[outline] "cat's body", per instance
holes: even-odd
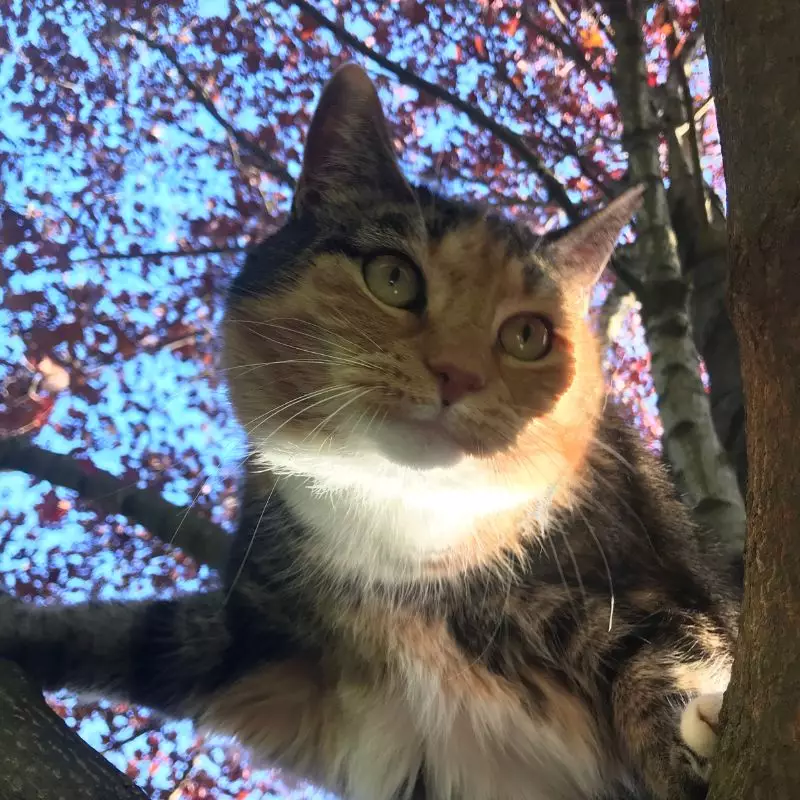
[[[525,231],[406,185],[396,169],[372,88],[362,73],[347,67],[325,93],[307,145],[306,164],[291,222],[250,257],[233,289],[224,332],[233,400],[253,448],[241,521],[223,592],[166,602],[41,609],[7,602],[0,616],[0,653],[16,657],[47,687],[64,685],[122,696],[237,737],[261,763],[281,766],[354,800],[587,800],[639,787],[664,800],[702,797],[719,696],[728,683],[736,608],[714,552],[695,531],[658,462],[605,402],[596,347],[582,318],[583,296],[633,209],[631,198],[545,248]]]
[[[291,567],[304,562],[309,533],[276,492],[261,524],[267,529],[295,530],[297,556],[287,558],[286,544],[254,546],[238,580],[259,595],[282,570],[269,603],[299,623],[296,631],[319,656],[318,667],[267,668],[263,676],[247,678],[203,712],[209,728],[238,734],[252,750],[273,762],[287,742],[275,742],[271,719],[273,703],[297,722],[287,765],[341,791],[345,797],[397,797],[421,769],[431,798],[502,800],[599,797],[615,781],[631,777],[618,732],[622,725],[631,740],[654,744],[652,780],[669,775],[677,729],[669,726],[689,697],[722,691],[727,685],[733,610],[718,579],[704,566],[716,560],[686,536],[690,526],[685,512],[650,454],[609,408],[601,425],[600,441],[590,457],[596,477],[587,492],[597,500],[549,518],[550,535],[539,534],[539,509],[527,509],[517,523],[535,532],[506,572],[478,570],[455,583],[398,588],[378,583],[368,589],[342,581],[323,592]],[[244,531],[254,530],[271,484],[255,491]],[[232,558],[232,572],[241,566],[241,550]],[[326,728],[332,733],[326,742],[316,738]],[[439,509],[444,525],[448,511]]]

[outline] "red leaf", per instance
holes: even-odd
[[[504,25],[502,29],[505,34],[510,37],[513,37],[517,31],[520,23],[520,19],[518,16],[514,16]]]
[[[250,73],[253,74],[258,72],[261,66],[261,61],[260,54],[255,50],[250,50],[245,57],[245,62]]]
[[[37,512],[42,523],[51,524],[59,522],[68,512],[72,507],[71,501],[60,499],[54,490],[50,490],[43,498],[41,502],[34,507]]]
[[[299,17],[301,29],[300,37],[304,42],[313,38],[314,33],[319,26],[315,19],[306,13],[302,12]]]
[[[474,36],[473,41],[476,51],[481,58],[486,58],[486,51],[484,41],[482,37],[478,35]]]
[[[26,219],[11,208],[5,208],[0,216],[0,241],[3,241],[4,245],[16,245],[20,244],[26,240],[29,228],[29,224]]]
[[[3,300],[3,306],[6,310],[14,312],[28,311],[32,310],[33,306],[38,303],[44,303],[46,299],[44,292],[34,291],[21,294],[6,294]]]
[[[420,2],[414,2],[409,5],[407,12],[409,22],[414,25],[425,25],[428,21],[428,14],[426,6]]]

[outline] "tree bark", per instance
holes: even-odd
[[[646,189],[638,220],[637,248],[643,259],[642,287],[639,291],[659,408],[664,429],[663,444],[677,483],[686,494],[697,520],[714,531],[726,544],[732,556],[741,552],[745,528],[744,505],[734,473],[718,440],[710,412],[710,406],[699,375],[699,357],[692,335],[689,313],[689,290],[683,275],[675,234],[671,224],[666,193],[662,180],[659,150],[660,128],[654,113],[647,81],[643,30],[645,5],[638,0],[606,0],[604,5],[612,21],[617,52],[611,77],[619,105],[624,138],[629,154],[629,173],[633,183],[643,183]]]
[[[710,380],[709,397],[712,417],[718,438],[735,472],[742,497],[747,492],[747,464],[744,411],[739,346],[726,303],[729,272],[727,245],[727,221],[720,213],[703,229],[697,224],[697,220],[672,202],[673,186],[669,190],[672,222],[678,240],[684,272],[691,284],[690,311],[694,341],[706,367]]]
[[[145,795],[130,779],[121,773],[73,732],[46,704],[39,691],[31,686],[16,665],[0,659],[0,800],[145,800]]]
[[[729,305],[740,343],[747,423],[749,520],[745,564],[745,588],[741,631],[732,679],[723,710],[723,734],[715,765],[711,800],[782,800],[800,795],[800,312],[800,103],[797,90],[800,74],[796,38],[800,25],[800,3],[781,0],[705,0],[704,10],[728,190],[730,274]]]
[[[718,438],[735,472],[741,495],[746,493],[747,462],[744,429],[744,410],[738,342],[727,310],[726,297],[728,283],[727,220],[717,197],[706,184],[698,168],[696,136],[690,135],[694,128],[694,112],[686,101],[684,63],[674,65],[663,91],[662,111],[668,144],[670,184],[667,193],[671,224],[676,236],[683,274],[690,287],[690,313],[692,333],[696,347],[704,362],[710,379],[709,395],[711,415]],[[687,127],[689,132],[680,134]]]

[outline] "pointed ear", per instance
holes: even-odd
[[[366,72],[356,64],[351,63],[340,68],[325,87],[310,126],[305,146],[303,168],[294,196],[292,211],[296,215],[334,211],[343,204],[352,203],[367,205],[379,198],[414,203],[414,195],[399,168],[377,92]]]
[[[641,204],[644,187],[640,185],[625,192],[600,211],[570,229],[562,236],[544,248],[543,257],[555,267],[564,278],[579,288],[589,288],[597,281],[611,256],[615,245],[624,227],[629,223]]]

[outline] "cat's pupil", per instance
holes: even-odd
[[[524,347],[528,342],[531,337],[532,333],[530,324],[526,323],[522,329],[519,336],[520,344]]]
[[[400,280],[401,276],[401,270],[396,265],[392,270],[389,276],[389,285],[394,288]]]

